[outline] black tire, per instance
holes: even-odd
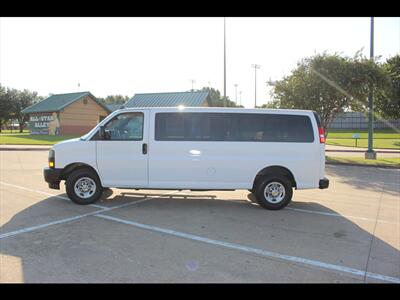
[[[255,194],[258,204],[264,208],[270,210],[279,210],[287,206],[290,202],[293,194],[293,190],[291,182],[286,178],[280,175],[272,177],[267,177],[263,179],[259,180],[258,184],[256,186],[255,190]],[[274,203],[267,200],[264,194],[264,191],[268,184],[273,182],[276,182],[281,184],[283,186],[285,194],[282,200],[278,202]]]
[[[76,170],[69,174],[66,180],[66,191],[69,198],[75,203],[81,205],[86,205],[91,204],[97,201],[101,196],[103,192],[103,188],[102,187],[99,179],[96,173],[91,170],[87,168],[82,168]],[[83,177],[87,177],[94,181],[96,187],[95,188],[92,195],[88,198],[84,198],[75,192],[75,187],[74,189],[75,183],[79,180],[83,178]]]

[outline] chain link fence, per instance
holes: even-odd
[[[334,119],[330,124],[329,129],[368,129],[368,118],[364,113],[360,112],[345,112]],[[377,119],[375,116],[374,121],[374,129],[384,129],[395,128],[400,130],[400,119],[391,120],[387,120]]]

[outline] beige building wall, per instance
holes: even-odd
[[[61,134],[82,134],[86,133],[92,129],[99,121],[100,117],[105,117],[109,114],[106,110],[90,97],[86,96],[87,97],[81,99],[77,101],[68,106],[60,112],[60,120]]]

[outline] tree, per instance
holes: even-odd
[[[37,92],[32,92],[28,90],[24,89],[23,91],[14,90],[13,88],[12,93],[13,95],[11,96],[12,106],[11,113],[12,111],[12,117],[18,121],[19,125],[19,132],[23,132],[25,125],[29,118],[29,114],[23,114],[21,111],[25,108],[33,104],[36,100],[38,96],[37,97]]]
[[[269,109],[274,108],[272,109],[277,109],[281,108],[280,105],[280,101],[278,100],[273,100],[273,101],[266,103],[259,107],[260,108],[265,108]]]
[[[273,87],[272,93],[274,100],[278,101],[280,108],[301,109],[313,110],[317,112],[320,117],[322,125],[327,133],[328,126],[335,117],[346,109],[358,109],[367,110],[367,98],[371,85],[375,91],[387,87],[388,80],[387,76],[378,64],[361,56],[361,52],[357,52],[353,58],[343,57],[335,53],[331,55],[325,52],[302,60],[298,64],[296,69],[289,75],[280,80],[268,83]]]
[[[238,107],[235,102],[230,100],[229,97],[224,97],[220,94],[219,90],[213,88],[207,87],[203,87],[200,91],[208,92],[209,94],[208,98],[209,104],[212,107]]]
[[[110,95],[105,98],[97,98],[99,101],[105,104],[121,104],[121,105],[126,103],[130,98],[128,96],[118,95]]]
[[[12,106],[10,96],[7,88],[3,87],[0,83],[0,132],[1,132],[3,124],[4,124],[10,119]]]
[[[375,111],[379,113],[383,117],[389,119],[396,119],[400,118],[400,55],[398,55],[388,58],[382,66],[387,75],[390,79],[390,82],[388,88],[379,90],[374,98],[375,106]]]

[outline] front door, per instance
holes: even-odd
[[[117,115],[105,125],[106,139],[96,141],[97,165],[104,188],[105,187],[148,187],[148,156],[147,152],[148,134],[148,110],[139,110],[134,112],[125,112]]]

